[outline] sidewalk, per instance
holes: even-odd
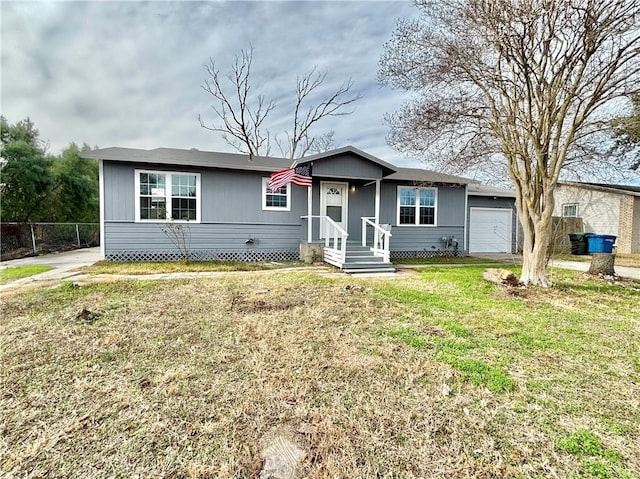
[[[587,272],[590,267],[590,262],[551,259],[548,266],[559,268]],[[506,264],[516,264],[520,265],[522,263],[522,259],[521,255],[505,254],[498,253],[496,254],[489,254],[475,255],[475,256]],[[640,268],[620,266],[614,266],[615,273],[619,276],[630,279],[640,280]]]
[[[99,247],[75,250],[67,252],[57,253],[0,262],[0,269],[11,267],[31,265],[50,265],[52,270],[14,281],[0,286],[0,292],[24,285],[28,285],[37,282],[58,281],[75,277],[84,279],[86,275],[77,269],[89,266],[102,259]],[[184,272],[182,273],[163,273],[148,275],[95,275],[96,279],[108,277],[115,278],[133,278],[156,279],[205,277],[229,275],[234,273],[220,272]],[[522,263],[521,255],[504,254],[475,255],[487,260],[486,266],[505,265],[518,265]],[[551,260],[549,266],[553,267],[587,272],[590,266],[590,262],[585,262],[561,260]],[[622,277],[636,280],[640,280],[640,268],[615,266],[615,273]],[[395,265],[400,269],[409,270],[432,266],[436,267],[445,266],[462,266],[454,264],[406,265]],[[380,276],[387,278],[405,276],[397,273]],[[307,271],[311,269],[295,267],[294,271]],[[281,269],[264,271],[285,271]]]
[[[550,266],[560,268],[573,270],[586,272],[590,269],[591,262],[578,262],[563,260],[551,260],[549,264]],[[615,273],[619,276],[630,279],[640,280],[640,268],[627,267],[621,266],[614,266]]]

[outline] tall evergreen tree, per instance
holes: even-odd
[[[80,152],[91,148],[85,145],[81,148],[72,142],[59,157],[47,156],[46,151],[46,144],[40,139],[38,131],[29,118],[12,125],[5,118],[1,116],[0,138],[2,142],[0,152],[0,191],[1,195],[0,220],[4,222],[95,222],[99,221],[98,170],[97,162],[80,158]]]
[[[2,141],[0,149],[0,186],[1,198],[0,219],[4,222],[15,222],[46,221],[49,209],[49,198],[55,187],[55,182],[51,170],[51,159],[46,157],[45,150],[39,137],[39,133],[29,118],[10,126],[4,117],[0,117],[0,137]]]

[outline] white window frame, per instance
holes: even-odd
[[[562,205],[562,213],[563,217],[568,218],[578,217],[578,204],[576,203],[566,203]],[[566,215],[565,212],[567,207],[571,207],[575,208],[575,215]]]
[[[262,200],[262,210],[267,211],[291,211],[291,183],[285,185],[286,191],[286,196],[287,202],[286,207],[274,206],[267,206],[267,200],[269,177],[262,177],[262,192],[261,196]]]
[[[202,194],[201,187],[201,173],[178,171],[142,170],[134,169],[135,181],[135,222],[140,223],[164,223],[168,221],[179,223],[201,223],[201,198]],[[153,174],[165,176],[165,190],[164,195],[166,207],[166,219],[141,219],[140,214],[140,178],[141,174]],[[172,175],[180,175],[195,176],[196,180],[196,220],[180,220],[171,218],[172,204]]]
[[[437,227],[438,215],[438,187],[423,187],[401,186],[397,186],[397,208],[396,225],[400,227]],[[401,206],[400,201],[401,194],[400,193],[402,189],[427,190],[434,191],[434,224],[423,224],[419,223],[420,215],[419,216],[420,200],[420,195],[418,191],[416,194],[416,204],[412,207],[416,208],[416,222],[412,224],[404,224],[400,223],[400,210]]]

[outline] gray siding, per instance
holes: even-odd
[[[300,216],[306,214],[306,188],[291,185],[291,211],[262,211],[262,177],[268,177],[267,173],[223,170],[206,170],[183,167],[179,169],[170,169],[165,165],[118,163],[104,161],[105,203],[105,221],[120,221],[133,222],[135,218],[135,169],[166,171],[179,171],[201,173],[201,197],[202,223],[217,222],[249,223],[300,224]]]
[[[104,202],[104,215],[105,221],[128,221],[133,222],[135,218],[135,191],[134,174],[132,166],[128,164],[115,163],[103,161],[103,174],[105,195]],[[105,235],[105,240],[109,239]]]
[[[201,173],[201,223],[188,223],[190,238],[189,250],[199,259],[295,259],[299,251],[301,215],[306,214],[306,188],[291,186],[291,211],[262,211],[262,178],[268,176],[266,173],[185,167],[171,169],[165,165],[105,162],[103,175],[106,194],[104,200],[104,233],[105,255],[107,259],[123,260],[154,259],[158,260],[175,259],[179,251],[162,229],[164,222],[135,223],[135,170],[180,171]],[[254,239],[252,243],[245,243],[250,238]]]
[[[434,252],[434,253],[454,250],[454,248],[448,248],[441,238],[452,236],[458,240],[458,246],[457,250],[462,251],[463,246],[464,229],[462,225],[457,227],[412,227],[408,226],[398,227],[392,227],[392,235],[390,243],[390,250],[393,252],[405,251],[426,252]]]
[[[340,178],[347,179],[374,180],[382,178],[382,167],[379,165],[351,153],[345,153],[337,157],[323,159],[313,163],[312,170],[312,175],[316,177]]]
[[[437,201],[437,226],[398,226],[397,219],[397,186],[407,186],[407,183],[391,182],[384,182],[381,189],[381,223],[387,223],[392,225],[392,234],[390,246],[392,252],[431,252],[435,253],[449,251],[442,240],[443,236],[454,236],[459,242],[458,250],[462,252],[463,246],[465,214],[464,210],[465,200],[465,187],[458,187],[438,186]]]
[[[307,214],[306,200],[307,196],[307,188],[291,185],[291,211],[262,211],[262,178],[269,175],[259,173],[222,170],[204,171],[202,177],[202,222],[230,222],[249,223],[300,224],[300,216]]]
[[[200,259],[241,259],[248,257],[252,259],[270,258],[277,259],[296,259],[299,249],[299,225],[244,224],[224,223],[187,225],[190,239],[188,249]],[[106,242],[105,255],[107,259],[126,260],[144,256],[145,253],[158,255],[158,259],[171,259],[171,254],[177,254],[178,249],[162,230],[162,224],[136,224],[117,222],[106,222],[104,226]],[[251,238],[253,243],[245,242]]]
[[[191,248],[200,250],[205,249],[287,248],[292,247],[298,248],[299,242],[299,225],[238,224],[219,223],[217,224],[191,224],[185,225],[190,232],[191,242]],[[136,224],[136,228],[132,228],[130,223],[115,223],[105,222],[105,233],[109,239],[108,244],[108,250],[153,249],[172,249],[174,246],[168,236],[162,232],[163,224]],[[253,245],[248,245],[244,242],[251,237],[254,241]]]
[[[465,201],[465,187],[455,187],[439,186],[437,196],[437,227],[456,227],[464,225],[465,213],[464,209]],[[397,226],[397,186],[409,186],[405,183],[391,182],[383,182],[381,189],[381,223],[387,223]]]
[[[517,212],[515,206],[515,199],[506,197],[476,196],[470,195],[468,198],[468,206],[469,210],[473,207],[503,209],[508,209],[512,211],[512,251],[519,251],[518,246],[518,234],[520,230],[518,222]],[[470,214],[467,217],[467,233],[469,230]],[[469,238],[467,238],[467,244],[469,244]]]
[[[348,206],[348,224],[349,240],[353,240],[357,241],[361,240],[362,232],[362,217],[374,217],[375,213],[375,183],[366,187],[357,185],[355,192],[349,191]]]

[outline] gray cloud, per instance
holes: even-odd
[[[410,3],[397,1],[253,2],[2,2],[2,112],[12,123],[30,115],[55,154],[72,141],[94,145],[151,148],[160,146],[231,151],[219,135],[200,128],[197,119],[198,113],[211,121],[210,98],[200,87],[205,79],[205,65],[212,57],[223,71],[230,66],[241,49],[254,46],[255,88],[279,104],[272,117],[273,128],[288,126],[296,77],[316,66],[329,74],[322,93],[330,91],[349,78],[365,97],[358,102],[353,115],[333,118],[320,125],[320,131],[336,130],[337,145],[351,144],[400,165],[413,163],[385,145],[386,128],[382,115],[399,107],[404,95],[378,87],[375,77],[382,44],[389,39],[396,19],[415,14]]]

